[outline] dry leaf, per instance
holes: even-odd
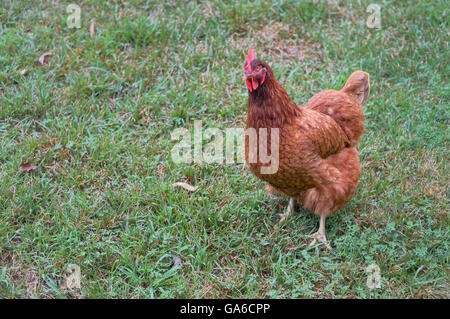
[[[195,187],[183,182],[178,182],[171,185],[174,186],[178,186],[183,188],[189,191],[194,191],[198,188],[197,187],[196,185]]]
[[[48,57],[52,55],[52,52],[47,52],[43,54],[42,54],[40,58],[39,59],[39,64],[42,65],[46,64],[47,62]]]
[[[95,31],[95,20],[92,20],[90,24],[89,31],[91,39],[94,35]]]
[[[30,163],[22,163],[20,167],[19,166],[19,171],[22,172],[27,171],[31,171],[37,168],[37,166],[35,166]]]

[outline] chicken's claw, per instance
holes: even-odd
[[[320,223],[319,230],[315,233],[311,235],[308,235],[309,238],[313,238],[313,241],[307,246],[310,247],[316,244],[318,240],[320,242],[321,242],[325,245],[328,250],[331,250],[331,247],[327,241],[325,227],[325,223],[326,217],[322,215],[320,218]]]
[[[318,232],[315,233],[311,235],[309,235],[306,237],[313,238],[313,241],[307,246],[310,247],[314,245],[318,242],[320,242],[324,244],[328,250],[331,250],[331,247],[328,242],[325,234],[323,234],[318,231]]]
[[[287,221],[288,217],[290,216],[290,212],[288,210],[287,212],[278,214],[278,215],[280,218],[280,219],[278,223],[279,224],[281,224]]]

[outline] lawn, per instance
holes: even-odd
[[[449,242],[449,144],[450,93],[448,79],[450,72],[448,1],[257,1],[165,2],[141,0],[117,1],[79,1],[81,28],[73,27],[73,12],[66,10],[71,1],[39,1],[1,0],[0,13],[0,298],[450,298]],[[242,77],[244,59],[250,45],[270,66],[295,102],[301,105],[320,90],[341,88],[352,71],[360,69],[371,74],[371,94],[366,106],[366,132],[359,147],[363,173],[355,196],[346,207],[327,220],[327,236],[333,248],[330,252],[322,246],[306,247],[320,219],[297,205],[296,214],[279,226],[277,214],[285,211],[288,199],[269,197],[262,184],[243,163],[183,164],[173,162],[171,150],[177,142],[170,134],[179,127],[193,132],[194,121],[201,120],[203,128],[245,127],[248,93]],[[381,27],[369,29],[367,8],[374,3],[380,6]],[[80,266],[80,287],[67,287],[67,269],[70,264]],[[371,289],[367,285],[369,265],[379,266],[380,287]],[[171,185],[182,181],[198,188],[194,192]],[[42,65],[37,62],[46,51],[52,53]],[[24,171],[24,162],[37,167]]]

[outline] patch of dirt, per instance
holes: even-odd
[[[40,284],[38,275],[34,269],[28,269],[25,275],[25,282],[27,290],[27,295],[32,298],[37,298],[37,293],[39,289]]]
[[[306,59],[316,59],[320,56],[315,52],[318,52],[320,48],[319,44],[308,43],[303,39],[298,38],[296,31],[287,25],[280,22],[272,22],[274,23],[269,23],[262,29],[249,36],[238,36],[234,35],[230,40],[230,45],[239,48],[247,49],[251,46],[255,52],[257,57],[271,61],[283,63],[290,63],[295,64]]]

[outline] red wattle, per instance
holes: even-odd
[[[246,82],[246,84],[248,88],[250,91],[251,93],[253,89],[252,90],[252,85],[250,81],[250,80],[247,79]]]
[[[252,77],[252,82],[253,90],[255,90],[259,85],[257,81],[253,78]]]

